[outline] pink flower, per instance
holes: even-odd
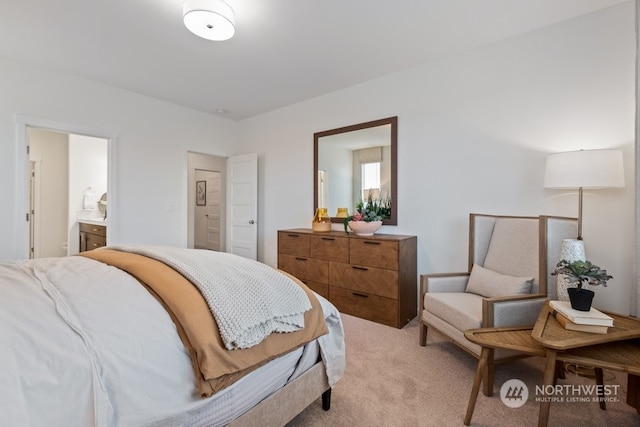
[[[354,221],[362,221],[363,219],[363,215],[361,213],[357,212],[353,214],[352,219]]]

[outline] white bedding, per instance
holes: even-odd
[[[169,247],[126,245],[128,246],[112,246],[108,248],[138,254],[161,261],[180,273],[194,284],[200,291],[215,318],[222,339],[227,349],[248,348],[259,343],[272,332],[293,332],[304,328],[304,312],[311,309],[311,304],[304,290],[289,277],[260,262],[228,253],[197,249],[188,249]]]
[[[190,359],[168,314],[137,280],[120,270],[83,257],[66,257],[19,262],[0,262],[0,334],[3,344],[0,348],[0,405],[3,425],[28,426],[133,426],[163,423],[173,419],[172,424],[186,422],[183,414],[207,413],[205,406],[218,405],[214,413],[221,417],[215,424],[228,422],[288,380],[304,352],[300,349],[274,361],[208,399],[199,398]],[[344,341],[338,311],[319,296],[331,333],[319,338],[322,356],[326,362],[331,386],[344,372]],[[267,384],[267,389],[253,395],[255,402],[241,405],[241,387],[254,392],[258,384]],[[273,365],[280,374],[265,372]]]

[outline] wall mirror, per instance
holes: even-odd
[[[354,212],[357,204],[360,200],[366,200],[369,192],[376,198],[391,198],[391,217],[382,222],[386,225],[397,225],[397,116],[320,132],[314,134],[314,210],[320,207],[326,207],[333,223],[340,223],[344,220],[337,216],[338,208],[347,208],[349,215]]]

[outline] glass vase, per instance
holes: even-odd
[[[317,232],[326,232],[331,231],[331,221],[328,215],[327,208],[317,208],[314,217],[312,221],[312,231]]]

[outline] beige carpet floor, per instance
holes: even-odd
[[[429,332],[427,347],[421,347],[418,343],[419,327],[416,319],[400,330],[343,314],[346,342],[347,368],[344,376],[333,390],[330,411],[323,411],[319,399],[289,423],[287,427],[364,426],[462,426],[476,366],[476,360],[434,332]],[[535,385],[542,385],[543,360],[537,356],[499,365],[496,369],[494,396],[489,398],[480,393],[472,420],[471,426],[520,427],[537,425],[539,403],[535,402]],[[606,411],[600,410],[596,402],[574,402],[552,403],[548,426],[640,426],[640,417],[632,407],[626,405],[626,374],[605,370],[605,384],[618,385],[617,402],[608,402]],[[500,386],[509,379],[519,379],[529,387],[529,400],[521,408],[509,408],[500,400]],[[594,384],[593,380],[567,373],[567,377],[558,384]]]

